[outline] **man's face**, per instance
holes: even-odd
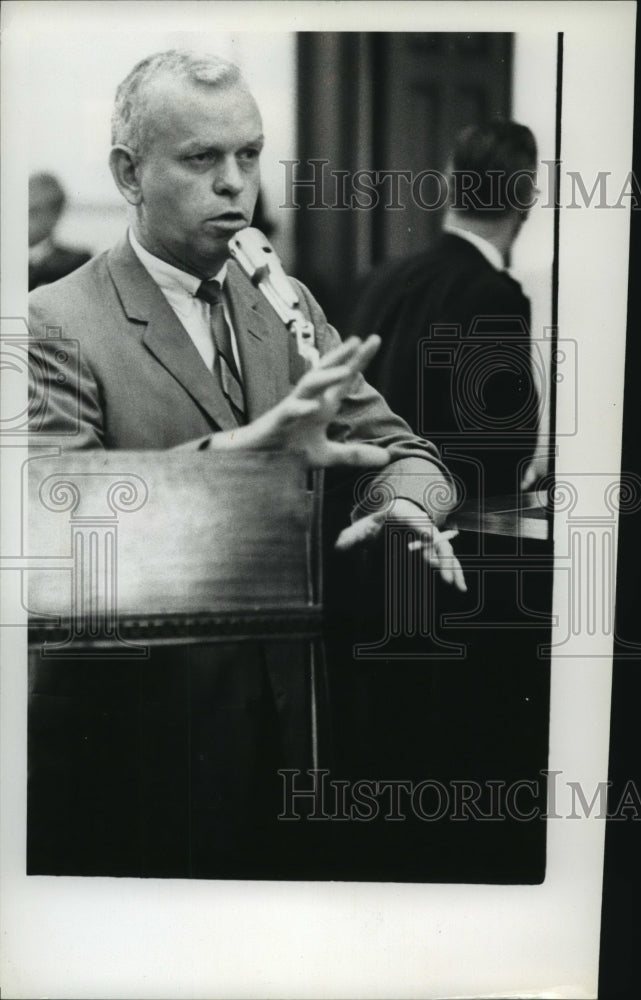
[[[141,243],[152,253],[176,266],[203,277],[210,277],[219,270],[227,256],[227,243],[234,233],[250,224],[260,185],[259,157],[263,142],[261,118],[254,100],[247,91],[236,85],[215,87],[167,77],[154,80],[148,88],[149,141],[139,166],[142,200],[139,206],[136,231]]]

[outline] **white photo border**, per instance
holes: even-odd
[[[237,882],[25,877],[26,763],[26,640],[22,630],[3,630],[2,783],[3,988],[7,996],[110,997],[408,997],[537,996],[575,998],[596,996],[604,834],[604,821],[593,818],[549,821],[547,876],[542,886]],[[624,179],[632,158],[635,4],[627,2],[522,3],[209,3],[8,2],[3,7],[3,164],[2,318],[24,316],[26,296],[26,162],[21,142],[21,105],[28,85],[24,56],[29,31],[108,28],[135,31],[172,23],[187,32],[209,6],[220,30],[335,30],[562,31],[564,39],[562,161],[592,179],[602,169]],[[561,208],[559,255],[559,330],[581,344],[579,434],[558,440],[557,474],[594,476],[619,473],[626,322],[629,211]],[[607,779],[611,648],[597,635],[593,655],[553,658],[549,765],[591,790]],[[16,517],[10,479],[12,448],[2,445],[5,552],[12,554],[10,528]],[[555,612],[563,598],[564,580],[555,572]],[[25,389],[11,387],[11,407]],[[562,169],[561,204],[567,202]],[[557,517],[556,532],[566,530]]]

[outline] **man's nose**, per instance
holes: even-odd
[[[214,182],[214,190],[216,194],[237,195],[243,190],[244,184],[243,175],[235,156],[230,155],[224,158],[219,165]]]

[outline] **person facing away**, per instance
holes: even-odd
[[[88,261],[92,255],[86,250],[64,246],[55,240],[54,233],[66,204],[66,195],[58,179],[52,173],[40,172],[32,175],[29,179],[29,206],[28,227],[29,249],[29,291],[46,284],[59,280],[78,268]]]
[[[511,121],[496,121],[464,128],[455,142],[449,175],[448,204],[441,234],[425,252],[375,271],[356,307],[350,333],[377,332],[383,343],[367,375],[389,404],[413,429],[436,443],[468,499],[517,493],[535,449],[538,423],[538,395],[533,376],[530,337],[530,304],[520,285],[507,271],[511,250],[527,218],[533,200],[537,152],[534,136],[528,127]]]

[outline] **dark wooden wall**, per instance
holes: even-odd
[[[314,171],[307,161],[325,159],[323,197],[310,188],[295,188],[294,199],[301,206],[296,217],[296,274],[311,287],[336,323],[347,316],[356,285],[377,263],[420,251],[438,228],[441,212],[424,207],[440,200],[439,179],[425,179],[414,198],[411,184],[419,173],[428,169],[444,173],[454,136],[464,125],[496,116],[510,116],[511,105],[513,35],[494,33],[319,33],[301,33],[298,37],[298,178],[311,179]],[[390,178],[377,187],[377,195],[354,192],[351,180],[357,171],[409,171],[411,180],[397,179],[398,197],[393,198]],[[368,207],[358,208],[351,199],[354,194]],[[338,181],[335,172],[344,172]]]

